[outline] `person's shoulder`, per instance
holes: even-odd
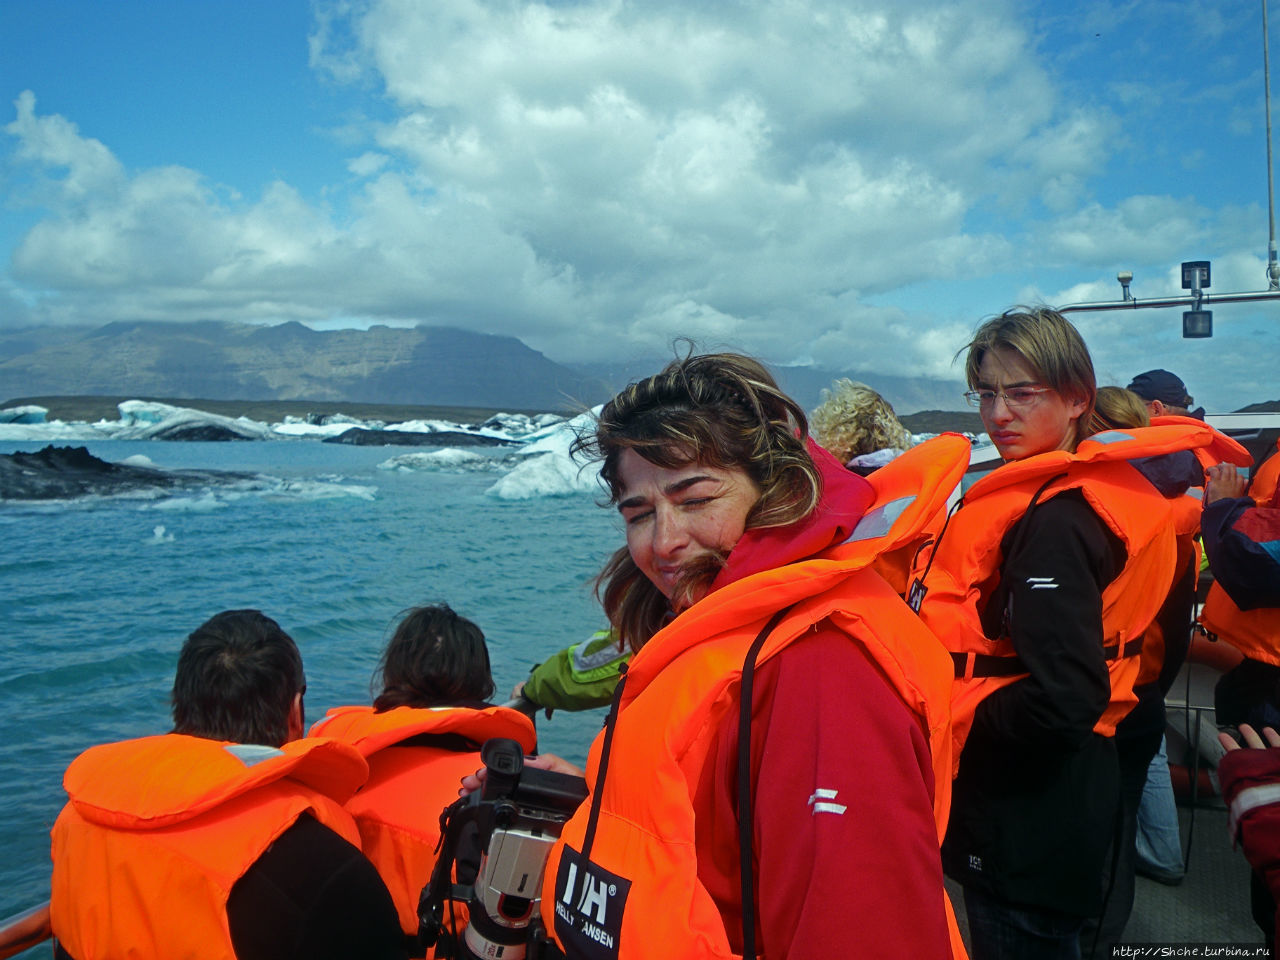
[[[387,888],[371,862],[351,843],[307,814],[302,816],[279,836],[233,887],[227,906],[234,947],[241,960],[285,956],[398,958],[406,956],[396,911]]]
[[[1036,562],[1044,562],[1062,553],[1062,544],[1069,541],[1079,543],[1084,553],[1099,562],[1110,556],[1113,576],[1127,553],[1120,535],[1090,502],[1084,490],[1073,487],[1038,503],[1027,513],[1025,533],[1015,525],[1006,535],[1006,545],[1010,548],[1017,543],[1022,554],[1037,558]],[[1123,526],[1123,522],[1112,519],[1113,523]]]
[[[775,657],[778,680],[777,688],[781,695],[799,698],[812,704],[824,698],[824,691],[831,691],[835,700],[849,707],[867,708],[874,712],[882,699],[884,703],[900,702],[901,698],[893,690],[865,646],[856,639],[829,622],[819,624],[784,649]]]
[[[1163,496],[1171,497],[1183,494],[1191,487],[1202,486],[1204,482],[1204,472],[1193,452],[1189,450],[1180,450],[1154,456],[1136,459],[1130,462]]]
[[[1068,526],[1088,525],[1092,526],[1102,522],[1094,508],[1090,503],[1083,489],[1079,488],[1070,488],[1037,503],[1028,513],[1028,519],[1034,524]]]

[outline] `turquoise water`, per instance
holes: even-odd
[[[308,440],[241,443],[100,442],[87,444],[93,454],[111,462],[142,454],[161,467],[240,470],[266,474],[270,481],[153,500],[113,499],[44,505],[0,504],[0,593],[6,614],[0,641],[0,780],[7,792],[0,832],[0,918],[47,899],[50,868],[48,832],[65,798],[59,781],[67,764],[88,745],[168,730],[168,698],[177,651],[189,631],[218,610],[255,606],[274,618],[299,642],[308,676],[308,723],[333,705],[369,702],[372,671],[398,612],[413,604],[443,600],[480,625],[488,639],[500,700],[541,658],[603,625],[589,581],[622,537],[615,518],[588,494],[504,502],[484,493],[500,473],[390,472],[376,465],[402,450],[345,446]],[[599,711],[538,719],[542,748],[581,762],[603,715]],[[40,444],[0,444],[0,453],[38,449]]]

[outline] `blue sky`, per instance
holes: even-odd
[[[0,6],[0,326],[207,318],[329,326],[433,322],[516,336],[558,361],[668,355],[672,337],[750,351],[776,363],[817,362],[874,382],[875,374],[956,379],[952,358],[980,319],[1018,302],[1066,303],[1117,298],[1116,271],[1132,270],[1136,297],[1177,295],[1180,260],[1213,260],[1213,292],[1263,290],[1268,228],[1260,5],[1204,4],[1172,0],[1061,4],[912,0],[719,4],[436,0],[87,2],[8,0]],[[1106,384],[1158,365],[1180,372],[1198,401],[1218,410],[1279,396],[1280,303],[1216,307],[1213,340],[1182,341],[1178,310],[1075,315]]]

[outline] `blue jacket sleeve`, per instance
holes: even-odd
[[[1280,509],[1257,507],[1250,497],[1220,499],[1204,507],[1202,518],[1202,536],[1211,572],[1235,604],[1243,610],[1280,605]]]

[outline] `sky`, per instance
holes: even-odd
[[[1269,226],[1262,4],[1166,0],[1061,3],[1002,0],[727,0],[723,2],[452,0],[5,0],[0,5],[0,328],[153,320],[300,321],[320,329],[432,323],[513,336],[561,363],[671,356],[674,339],[688,336],[704,349],[742,349],[778,365],[815,364],[866,380],[881,376],[961,379],[955,356],[980,321],[1018,303],[1059,305],[1119,299],[1118,271],[1131,271],[1136,298],[1181,296],[1181,261],[1211,260],[1210,294],[1266,290]],[[1181,308],[1070,314],[1092,350],[1100,384],[1121,383],[1154,366],[1176,371],[1211,412],[1280,397],[1280,301],[1215,305],[1211,340],[1181,339]]]

